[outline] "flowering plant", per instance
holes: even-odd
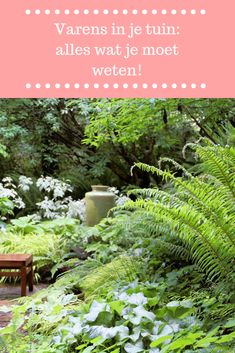
[[[14,207],[20,209],[25,207],[25,205],[22,199],[18,194],[16,190],[16,186],[13,182],[13,180],[9,177],[5,177],[0,184],[0,218],[2,221],[6,220],[6,216],[12,214],[13,214]]]
[[[21,209],[25,208],[26,206],[22,198],[19,194],[23,192],[23,194],[30,192],[31,186],[35,185],[42,195],[43,199],[36,203],[37,209],[35,216],[38,219],[54,219],[62,217],[73,218],[79,218],[80,220],[84,220],[85,208],[85,204],[84,200],[74,200],[70,194],[73,190],[73,189],[69,183],[48,176],[44,177],[42,176],[34,182],[32,178],[21,175],[19,178],[17,187],[12,178],[8,177],[4,178],[0,184],[0,211],[2,215],[2,220],[5,220],[6,214],[13,214],[14,208]]]

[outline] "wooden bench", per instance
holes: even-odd
[[[6,276],[11,277],[20,277],[21,279],[21,296],[26,296],[26,290],[27,284],[28,282],[29,291],[33,291],[33,256],[29,254],[0,254],[0,277]],[[11,271],[14,270],[16,271]]]

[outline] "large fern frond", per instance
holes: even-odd
[[[197,153],[202,161],[205,172],[213,176],[218,183],[223,185],[225,189],[224,190],[234,204],[235,198],[235,156],[234,158],[235,150],[233,147],[226,147],[216,146],[214,147],[198,147]]]
[[[231,147],[210,146],[198,147],[196,151],[202,162],[202,166],[205,172],[204,176],[193,177],[191,174],[184,173],[184,177],[176,177],[173,173],[141,163],[135,165],[145,171],[156,173],[172,184],[175,190],[171,193],[156,189],[132,191],[140,198],[136,201],[127,203],[124,207],[131,209],[140,209],[154,215],[158,223],[166,223],[175,231],[184,244],[185,248],[189,251],[193,260],[199,267],[203,271],[207,274],[210,279],[222,277],[226,277],[234,271],[235,247],[235,205],[234,201],[235,191],[235,169],[234,165],[235,159],[235,149]]]

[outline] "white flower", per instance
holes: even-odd
[[[37,205],[42,209],[46,210],[49,209],[54,209],[54,203],[51,199],[50,201],[46,195],[44,199],[44,200],[36,204]]]
[[[1,183],[0,184],[0,198],[6,197],[8,198],[15,199],[17,196],[17,192],[13,189],[8,188],[6,187]]]
[[[64,196],[65,192],[65,190],[59,186],[56,186],[54,189],[53,194],[55,199],[56,198],[62,198]]]
[[[67,183],[61,181],[57,179],[55,179],[51,177],[42,177],[37,180],[36,184],[40,191],[53,192],[53,196],[55,199],[60,198],[62,198],[65,194],[66,192],[70,192],[72,191],[72,187]]]
[[[74,218],[79,217],[82,222],[85,218],[85,200],[74,200],[70,198],[68,205],[67,217],[72,218]]]
[[[39,189],[41,191],[45,191],[49,192],[54,189],[55,179],[54,179],[50,177],[42,177],[37,180],[36,185]]]
[[[56,218],[57,214],[55,211],[57,210],[57,208],[54,201],[53,200],[49,200],[47,196],[45,196],[44,200],[36,204],[41,209],[43,213],[43,217],[45,218],[52,219]]]
[[[20,209],[25,208],[25,204],[21,198],[19,197],[14,200],[16,207]]]
[[[13,181],[11,177],[6,177],[1,180],[5,183],[11,183]]]
[[[12,178],[10,177],[6,177],[2,179],[2,181],[4,185],[4,187],[9,187],[7,188],[15,189],[16,187],[14,183],[13,182]]]
[[[19,185],[18,185],[20,189],[22,189],[24,191],[29,191],[30,187],[33,183],[32,179],[28,177],[22,175],[22,176],[19,177]]]

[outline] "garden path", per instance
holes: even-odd
[[[7,326],[11,319],[11,313],[5,313],[1,312],[1,306],[5,306],[9,307],[15,304],[17,304],[17,300],[20,296],[21,289],[20,285],[19,285],[0,284],[0,328],[3,327]],[[27,296],[31,296],[33,294],[46,287],[48,286],[45,284],[36,284],[38,285],[34,285],[34,291],[32,292],[28,292],[27,290]]]

